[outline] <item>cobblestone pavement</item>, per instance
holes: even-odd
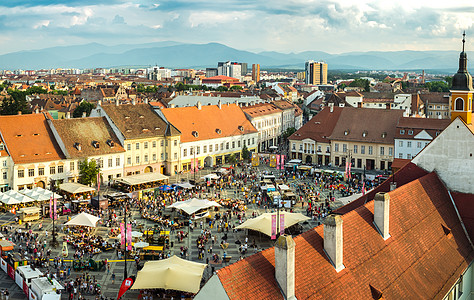
[[[110,251],[95,255],[94,259],[99,260],[106,259],[110,261],[110,272],[104,271],[98,272],[90,271],[89,274],[95,276],[102,288],[102,292],[105,297],[109,299],[116,299],[120,285],[123,279],[125,261],[119,260],[115,251]],[[198,259],[198,252],[195,241],[201,233],[199,223],[196,229],[190,232],[187,239],[182,242],[178,242],[175,235],[170,234],[170,244],[174,244],[169,250],[171,255],[175,254],[180,256],[180,246],[188,246],[190,250],[186,259],[205,263],[208,256],[211,260],[212,253],[206,253],[206,256],[201,260]],[[246,236],[245,231],[232,232],[232,229],[228,233],[228,239],[229,247],[226,251],[227,255],[232,257],[229,263],[209,266],[205,270],[203,277],[206,281],[212,274],[212,269],[218,269],[236,261],[240,258],[239,246],[236,241],[244,241]],[[0,271],[0,289],[8,288],[10,292],[10,299],[27,299],[22,290],[2,271]],[[262,234],[248,235],[250,245],[254,239],[258,247],[256,250],[251,249],[247,252],[247,256],[267,248],[273,246],[274,242],[268,237]],[[51,240],[52,223],[50,219],[32,222],[32,231],[40,233],[39,238],[42,242],[46,237],[44,230],[49,232],[47,240]],[[206,225],[204,227],[210,230],[212,234],[218,237],[214,248],[213,246],[213,253],[218,253],[221,258],[225,251],[218,246],[224,234],[223,232],[218,232],[216,228],[210,228]],[[12,224],[13,229],[25,227],[14,223],[14,216],[10,212],[0,214],[0,225]],[[156,223],[141,218],[140,213],[137,209],[132,209],[132,218],[145,225],[145,227],[152,227]],[[263,208],[259,208],[254,204],[249,204],[246,216],[250,216],[254,211],[258,214],[265,212]],[[127,262],[128,275],[136,275],[137,271],[134,260]],[[310,180],[296,178],[288,181],[291,183],[311,185],[317,188]],[[303,231],[308,230],[318,225],[317,221],[310,220],[303,223]],[[171,176],[170,183],[176,182],[184,178],[192,179],[193,175]],[[95,230],[95,234],[103,236],[107,236],[107,227],[100,226]],[[138,291],[130,290],[124,297],[124,299],[137,299]],[[229,197],[243,197],[242,194],[234,189],[230,189],[226,191]],[[61,256],[61,245],[56,248],[51,248],[52,252],[52,257]],[[295,206],[294,211],[306,214],[300,203]],[[270,171],[275,172],[275,168],[270,168],[266,166],[262,166],[258,168],[262,171]],[[71,267],[71,279],[83,274],[79,272],[74,272]],[[212,172],[212,170],[205,170],[198,174],[197,173],[196,178]],[[69,247],[69,255],[66,259],[72,260],[73,251],[72,247]],[[61,216],[58,223],[62,224],[66,222],[66,216]],[[337,207],[342,204],[337,201],[331,204],[332,207]],[[86,299],[95,299],[95,296],[89,295],[84,295]],[[112,274],[116,275],[115,284],[111,281]],[[39,222],[43,222],[43,226],[42,230],[39,229]],[[62,299],[68,299],[67,295],[63,294]],[[59,234],[58,240],[62,240],[62,234]],[[236,222],[237,218],[233,217],[232,222]],[[326,196],[325,191],[322,196]],[[189,230],[186,226],[185,230]]]

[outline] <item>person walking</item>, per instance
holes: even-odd
[[[112,284],[116,283],[115,282],[115,273],[113,273],[111,279],[112,277]]]

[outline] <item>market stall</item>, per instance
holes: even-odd
[[[115,179],[113,186],[114,187],[124,192],[138,191],[139,190],[149,189],[161,186],[169,183],[169,177],[160,173],[144,173],[135,175],[127,176]]]

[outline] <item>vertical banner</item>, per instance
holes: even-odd
[[[271,223],[272,224],[271,231],[271,238],[272,240],[276,239],[276,223],[277,225],[276,218],[276,214],[272,214],[272,218]]]
[[[280,169],[280,155],[277,154],[276,157],[276,168],[277,170]]]
[[[117,295],[117,300],[121,298],[128,289],[132,286],[134,281],[135,281],[135,277],[133,276],[130,277],[125,279],[124,279],[119,290],[118,297]]]
[[[280,158],[280,166],[281,170],[284,170],[284,165],[285,155],[281,155]]]
[[[49,207],[49,214],[51,219],[53,218],[52,207],[52,197],[53,199],[52,195],[50,198]]]
[[[279,219],[280,223],[280,235],[283,235],[285,230],[285,216],[284,214],[280,214],[279,216],[280,220]]]
[[[194,166],[195,164],[195,172],[197,173],[199,170],[199,159],[196,158],[195,161]]]
[[[125,236],[124,223],[120,223],[120,229],[121,241],[121,245],[124,245],[125,243]]]
[[[99,193],[100,189],[100,172],[98,172],[97,175],[97,181],[98,189],[97,189]]]
[[[348,178],[351,178],[351,167],[352,163],[350,162],[348,166]]]
[[[361,192],[362,192],[362,195],[365,195],[366,191],[365,185],[365,181],[364,180],[363,184]]]
[[[195,163],[194,159],[191,159],[191,174],[194,174],[194,161]]]
[[[58,219],[57,210],[57,199],[52,200],[54,201],[53,210],[53,216],[54,220],[57,220]]]
[[[132,249],[132,226],[131,224],[127,224],[127,242],[128,250],[131,251]]]

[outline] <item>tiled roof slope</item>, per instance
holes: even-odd
[[[243,107],[242,106],[242,110],[251,117],[253,118],[261,116],[269,115],[282,112],[283,111],[271,103],[259,103],[251,106]]]
[[[452,192],[451,194],[464,224],[469,235],[474,242],[474,195],[470,194],[456,192]]]
[[[221,107],[214,105],[202,106],[200,110],[195,106],[188,107],[168,108],[161,109],[161,111],[169,122],[178,128],[181,133],[181,142],[190,142],[194,141],[212,139],[257,132],[254,126],[248,120],[239,106],[235,104],[221,105]],[[197,132],[197,136],[192,135],[195,130]],[[238,128],[242,125],[243,132]]]
[[[403,115],[403,110],[399,110],[367,108],[362,108],[344,107],[340,117],[329,139],[334,140],[351,141],[377,143],[390,144],[394,144],[394,139],[396,128],[398,121]],[[365,138],[363,135],[364,131],[366,133]],[[348,129],[349,131],[347,135],[345,133]]]
[[[124,152],[125,151],[123,147],[121,147],[120,142],[104,117],[91,117],[89,118],[80,118],[70,119],[52,120],[54,127],[58,133],[66,148],[66,150],[71,158],[82,158],[86,157]],[[99,147],[95,148],[92,144],[93,140],[99,142]],[[79,150],[73,145],[79,142],[81,151]],[[107,144],[108,139],[113,142],[113,147]]]
[[[168,129],[168,124],[155,113],[150,105],[146,104],[135,104],[137,105],[128,104],[126,105],[103,105],[101,106],[110,118],[123,134],[126,139],[131,139],[148,138],[166,135],[169,128],[172,135],[178,135],[179,131],[171,125]]]
[[[309,121],[289,137],[289,140],[303,140],[309,138],[316,141],[321,142],[330,143],[328,138],[332,133],[338,121],[340,116],[343,109],[342,107],[334,107],[332,112],[330,112],[330,108],[326,106],[321,112],[317,114]]]
[[[435,173],[431,173],[390,192],[390,237],[385,241],[373,225],[374,202],[372,201],[342,216],[343,224],[343,263],[346,268],[337,273],[323,250],[323,225],[319,226],[296,237],[295,266],[295,295],[297,299],[373,299],[371,286],[380,291],[384,299],[441,299],[468,266],[473,256],[473,250],[462,228],[446,189]],[[217,271],[217,273],[230,299],[283,299],[274,276],[274,249],[271,248]],[[451,232],[446,234],[445,227]]]
[[[24,115],[0,116],[0,131],[9,152],[15,164],[53,161],[62,159],[64,156],[60,150],[55,140],[43,114],[30,114]]]

